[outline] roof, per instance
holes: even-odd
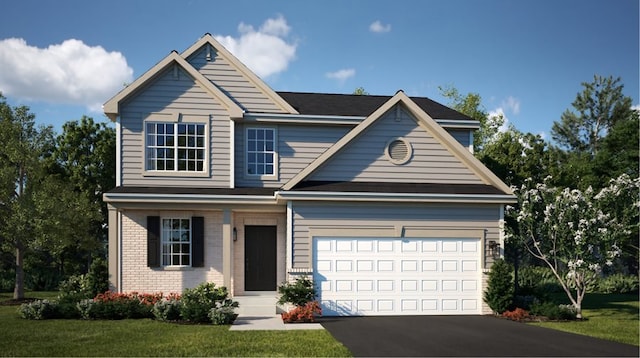
[[[347,116],[356,116],[367,117],[392,98],[392,96],[370,95],[338,94],[294,92],[275,92],[286,101],[302,115],[324,115]],[[421,109],[434,119],[468,120],[475,121],[473,118],[452,109],[430,99],[425,97],[410,97]]]
[[[389,193],[441,194],[478,195],[504,195],[504,192],[494,186],[479,184],[448,184],[426,183],[404,183],[382,182],[348,182],[326,181],[303,181],[295,186],[292,190],[297,191],[347,192]]]
[[[108,191],[108,194],[158,194],[181,195],[239,195],[262,196],[273,196],[276,189],[270,188],[213,188],[191,187],[156,187],[120,186]]]

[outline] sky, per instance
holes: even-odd
[[[427,97],[447,105],[450,101],[442,96],[440,88],[455,87],[461,94],[476,93],[481,96],[484,109],[491,114],[501,114],[520,131],[540,134],[549,140],[551,127],[571,105],[584,82],[591,82],[595,75],[621,77],[625,95],[631,97],[635,106],[639,106],[639,0],[633,0],[341,0],[303,1],[113,0],[4,1],[0,15],[0,90],[11,106],[28,105],[39,123],[53,126],[59,132],[65,122],[87,115],[101,122],[108,122],[101,109],[102,104],[174,50],[181,52],[209,32],[276,91],[331,93],[351,93],[360,86],[373,95],[392,95],[400,89],[410,96]]]

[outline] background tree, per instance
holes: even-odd
[[[92,255],[104,257],[106,253],[104,249],[107,241],[107,232],[108,214],[106,205],[102,199],[103,193],[115,187],[115,130],[108,127],[103,123],[97,123],[90,117],[84,116],[78,121],[69,121],[63,125],[63,133],[56,138],[56,145],[48,164],[48,170],[63,177],[77,191],[85,194],[93,204],[100,207],[102,215],[90,223],[90,232],[96,243],[90,246],[91,251],[78,251],[79,246],[69,247],[67,251],[62,254],[77,262],[85,261],[82,270],[86,271]]]
[[[368,93],[363,87],[357,87],[353,92],[352,94],[357,95],[369,95],[369,91]]]
[[[98,212],[82,194],[76,191],[60,178],[46,172],[44,162],[51,155],[54,145],[53,131],[51,127],[36,127],[33,114],[29,112],[28,106],[12,107],[7,104],[5,98],[0,95],[0,143],[4,143],[0,151],[0,181],[2,190],[0,200],[0,244],[5,251],[13,250],[15,259],[15,275],[14,298],[19,299],[24,298],[25,268],[25,257],[28,253],[49,251],[55,253],[61,247],[72,244],[68,241],[73,238],[73,244],[80,243],[76,239],[87,232],[86,222],[95,218],[94,214]]]
[[[560,121],[554,122],[551,130],[552,138],[558,145],[554,150],[553,155],[557,163],[553,175],[557,185],[581,188],[583,190],[589,186],[600,187],[606,184],[608,180],[615,177],[618,172],[606,170],[606,165],[602,167],[602,160],[596,160],[602,148],[606,150],[605,158],[609,159],[616,154],[618,148],[613,149],[612,146],[621,145],[619,141],[611,139],[607,145],[607,137],[614,132],[616,137],[622,132],[631,136],[627,139],[632,141],[631,146],[635,146],[635,150],[637,154],[637,123],[634,132],[632,122],[637,119],[638,113],[632,109],[632,98],[623,95],[623,86],[620,78],[606,77],[595,75],[593,81],[582,83],[583,89],[576,97],[572,105],[575,111],[567,110],[562,114]],[[632,166],[637,168],[637,162],[626,161],[621,165],[636,164]],[[600,165],[600,172],[596,169],[595,165]]]
[[[474,152],[479,155],[486,145],[494,139],[500,128],[504,123],[504,118],[500,115],[491,117],[481,103],[482,97],[476,93],[469,93],[463,96],[455,87],[438,87],[442,95],[450,100],[448,105],[452,108],[480,122],[480,128],[474,134]]]

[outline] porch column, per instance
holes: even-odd
[[[223,240],[222,250],[223,254],[223,263],[222,267],[223,275],[223,282],[225,287],[231,292],[232,292],[231,282],[232,274],[232,214],[231,209],[224,209],[223,212],[222,238]]]
[[[109,289],[115,292],[120,292],[119,281],[120,283],[119,270],[119,222],[118,218],[119,212],[116,208],[109,204],[107,205],[108,211],[108,261],[109,283]]]

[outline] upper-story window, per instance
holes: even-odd
[[[146,170],[150,171],[177,172],[205,172],[206,144],[206,131],[205,124],[200,123],[146,122]]]
[[[246,137],[246,174],[250,176],[275,176],[277,170],[276,133],[275,128],[247,128]]]

